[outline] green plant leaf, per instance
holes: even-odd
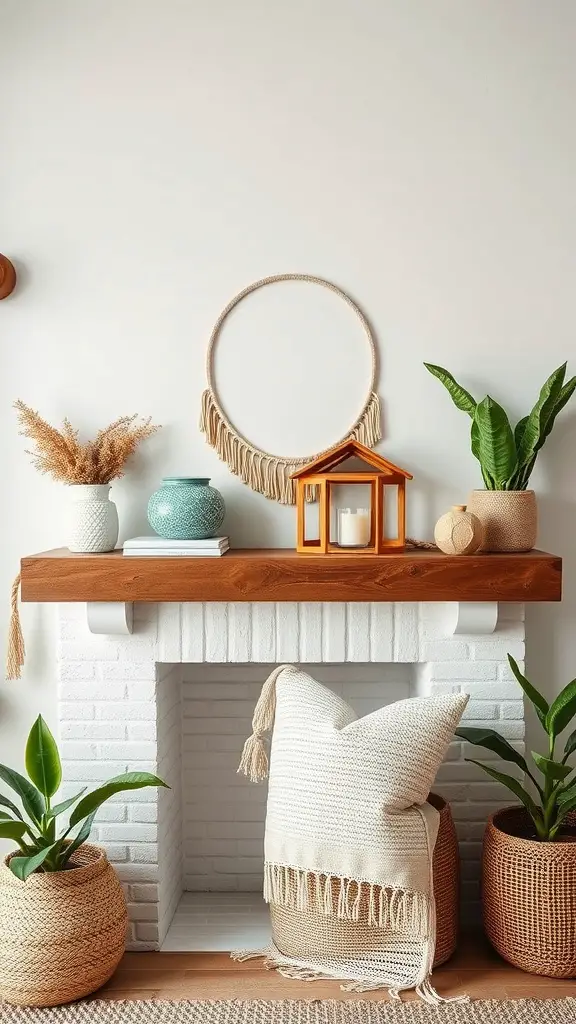
[[[477,441],[478,457],[481,465],[495,484],[497,489],[505,489],[505,485],[513,476],[517,467],[517,456],[513,433],[506,413],[502,407],[489,396],[476,406],[474,418],[477,428]]]
[[[0,838],[18,841],[23,838],[23,837],[26,832],[26,826],[23,822],[11,820],[0,821]]]
[[[23,882],[42,864],[53,849],[55,844],[48,846],[28,857],[12,857],[9,863],[9,867],[13,874]]]
[[[524,758],[503,736],[491,729],[472,727],[460,727],[455,730],[455,735],[477,746],[483,747],[492,751],[505,761],[514,763],[520,767],[524,772],[528,772],[528,768]]]
[[[18,794],[27,813],[35,825],[39,826],[40,821],[44,810],[44,802],[41,794],[31,782],[17,772],[0,764],[0,779],[14,791]]]
[[[62,848],[62,852],[59,859],[59,863],[60,867],[64,867],[76,851],[89,837],[93,824],[96,813],[96,809],[86,818],[82,826],[73,840]]]
[[[18,819],[22,821],[24,820],[20,811],[18,807],[9,799],[1,794],[0,795],[0,806],[4,806],[8,808]]]
[[[569,736],[565,743],[564,752],[564,759],[567,759],[576,749],[576,730],[574,730]]]
[[[558,803],[557,816],[550,831],[551,838],[554,838],[557,833],[558,832],[562,822],[570,812],[576,810],[576,788],[570,796]]]
[[[549,709],[546,718],[546,726],[549,733],[553,738],[559,735],[570,723],[576,713],[576,679],[574,679],[563,689],[553,702]]]
[[[546,779],[556,781],[563,781],[574,770],[571,766],[552,760],[536,752],[532,751],[532,758],[539,769],[544,775]]]
[[[61,783],[62,773],[60,758],[55,739],[41,715],[39,715],[30,732],[27,743],[25,757],[26,769],[31,780],[48,801],[57,791]]]
[[[548,437],[552,430],[556,418],[558,414],[567,403],[576,389],[576,377],[572,377],[569,381],[565,383],[551,415],[546,427],[544,440]]]
[[[543,385],[536,403],[528,416],[518,448],[518,462],[520,466],[524,466],[533,458],[543,445],[547,435],[547,428],[555,407],[560,397],[566,371],[566,363],[553,372]]]
[[[516,661],[512,656],[508,654],[508,661],[511,669],[522,689],[533,705],[536,711],[540,711],[543,716],[546,716],[549,710],[549,704],[542,694],[533,686],[521,672]]]
[[[557,800],[558,804],[562,804],[576,795],[576,781],[574,780],[570,783],[568,783],[558,791],[557,796]]]
[[[83,787],[83,789],[73,796],[53,806],[47,814],[46,816],[48,820],[53,819],[64,813],[77,802],[80,797],[86,792],[87,787]]]
[[[5,812],[0,812],[0,821],[14,821],[15,819],[10,815]]]
[[[445,387],[457,408],[466,413],[472,417],[476,407],[476,403],[472,396],[463,388],[447,370],[440,366],[425,362],[424,365],[430,373],[439,379]]]
[[[129,790],[138,789],[151,786],[169,788],[161,779],[147,772],[129,772],[112,779],[107,783],[86,796],[82,799],[70,816],[70,826],[74,826],[94,811],[102,804],[115,794]]]
[[[492,768],[473,759],[465,759],[470,763],[472,763],[483,769],[487,774],[498,782],[505,786],[518,797],[527,809],[535,824],[542,821],[540,810],[530,795],[524,788],[519,781],[513,777]]]
[[[528,416],[526,415],[519,420],[516,425],[514,429],[514,439],[517,452],[519,451],[526,425],[528,421]]]

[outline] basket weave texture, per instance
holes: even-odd
[[[290,957],[306,959],[321,952],[327,954],[331,959],[346,958],[355,953],[365,955],[382,950],[382,939],[378,930],[368,924],[368,896],[360,907],[358,922],[351,922],[309,911],[301,911],[274,904],[270,905],[273,940],[280,952]],[[437,928],[435,967],[447,961],[453,954],[456,948],[458,933],[459,895],[459,856],[457,836],[449,804],[436,794],[430,794],[428,800],[440,813],[440,823],[433,859],[434,895],[436,904]],[[337,902],[339,881],[333,883],[333,900]]]
[[[483,527],[485,535],[480,550],[491,552],[519,552],[532,550],[536,544],[538,521],[535,492],[531,490],[519,491],[503,491],[473,490],[468,505],[468,511],[477,516]]]
[[[25,882],[18,880],[8,868],[9,857],[0,866],[0,998],[11,1004],[33,1006],[56,1006],[84,997],[102,986],[113,974],[123,954],[127,919],[126,903],[120,883],[103,850],[85,843],[74,855],[75,868],[63,872],[34,874]]]
[[[541,842],[521,837],[531,835],[530,822],[525,810],[512,807],[499,811],[490,818],[485,831],[482,874],[483,884],[483,910],[485,930],[492,944],[504,959],[523,970],[535,974],[559,978],[576,978],[576,842]],[[576,811],[566,818],[566,825],[573,829],[576,825]]]

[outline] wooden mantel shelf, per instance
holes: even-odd
[[[448,556],[439,552],[414,550],[386,555],[300,555],[289,549],[236,549],[219,558],[124,557],[120,551],[94,555],[73,554],[66,549],[56,549],[21,559],[21,593],[23,602],[201,602],[412,601],[506,601],[525,602],[561,600],[562,558],[537,550],[523,554],[481,554],[469,556]]]

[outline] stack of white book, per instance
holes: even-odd
[[[183,540],[165,539],[158,536],[143,536],[126,540],[123,545],[123,552],[124,556],[147,557],[217,557],[226,553],[229,549],[229,537],[218,537],[199,540]]]

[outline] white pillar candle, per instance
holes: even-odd
[[[347,547],[364,547],[368,545],[370,541],[370,511],[367,509],[361,509],[355,510],[343,508],[338,510],[338,522],[339,526],[338,535],[338,542],[340,546]]]

